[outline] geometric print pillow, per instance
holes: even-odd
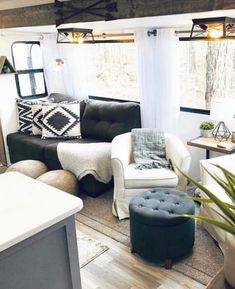
[[[35,135],[42,135],[43,117],[42,108],[42,104],[33,104],[32,107],[32,116],[33,120],[32,125],[32,134]]]
[[[51,104],[43,104],[42,108],[43,120],[42,138],[81,138],[80,119],[80,104],[79,100],[74,102],[67,103]]]
[[[18,100],[16,101],[17,103],[19,115],[19,131],[22,132],[32,132],[32,114],[31,103],[30,101],[26,101]]]

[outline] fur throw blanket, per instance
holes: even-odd
[[[92,174],[95,178],[97,180],[104,183],[108,183],[112,178],[111,157],[111,143],[88,143],[84,144],[72,143],[58,143],[57,149],[58,157],[63,169],[68,170],[75,174],[79,181],[88,174]]]

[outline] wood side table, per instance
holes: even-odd
[[[203,137],[197,137],[197,138],[190,140],[187,143],[187,145],[196,147],[204,149],[206,149],[206,158],[209,159],[210,157],[210,151],[213,151],[226,154],[230,154],[235,152],[235,143],[232,143],[230,139],[226,141],[221,142],[217,140],[216,140],[212,137],[207,138]],[[219,146],[223,144],[227,145],[223,148]]]

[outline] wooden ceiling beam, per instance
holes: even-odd
[[[235,1],[227,0],[154,0],[115,0],[118,4],[118,12],[111,14],[118,19],[122,19],[142,17],[191,13],[218,10],[235,9]],[[0,28],[9,28],[33,26],[51,25],[55,24],[55,11],[54,4],[46,4],[42,5],[6,10],[0,10]],[[67,21],[67,23],[86,22],[99,21],[103,19],[99,17],[85,13],[84,13]],[[96,0],[73,0],[70,2],[79,8],[84,8],[93,3]]]

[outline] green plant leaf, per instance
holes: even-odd
[[[211,164],[213,165],[225,172],[229,175],[234,179],[234,183],[235,181],[235,174],[234,174],[221,166],[222,165],[216,164]]]
[[[235,175],[230,172],[219,165],[217,165],[215,164],[216,167],[220,169],[223,173],[227,181],[229,186],[230,186],[230,190],[232,193],[233,200],[235,200]]]
[[[227,182],[221,179],[217,174],[213,173],[211,173],[208,169],[204,167],[204,170],[216,181],[218,185],[222,187],[230,199],[234,199],[233,195],[234,196],[233,192]]]
[[[230,204],[226,203],[225,203],[227,206],[233,210],[235,210],[235,205]]]
[[[231,209],[215,195],[209,190],[193,178],[183,172],[177,167],[177,168],[181,173],[184,176],[194,184],[206,194],[219,208],[224,214],[226,216],[234,223],[235,223],[235,214],[234,212],[230,210]],[[212,176],[213,178],[215,177],[213,176]]]
[[[235,225],[233,222],[232,222],[221,213],[219,211],[212,207],[210,207],[210,210],[214,211],[214,212],[229,224],[233,226]]]
[[[231,234],[235,235],[235,227],[234,225],[230,225],[213,219],[207,217],[194,215],[181,215],[178,217],[184,217],[191,218],[199,220],[204,221],[213,225],[222,229],[227,232],[231,233]]]
[[[193,199],[191,200],[197,201],[203,203],[213,203],[213,201],[212,200],[208,198],[196,197],[190,197],[187,199]]]

